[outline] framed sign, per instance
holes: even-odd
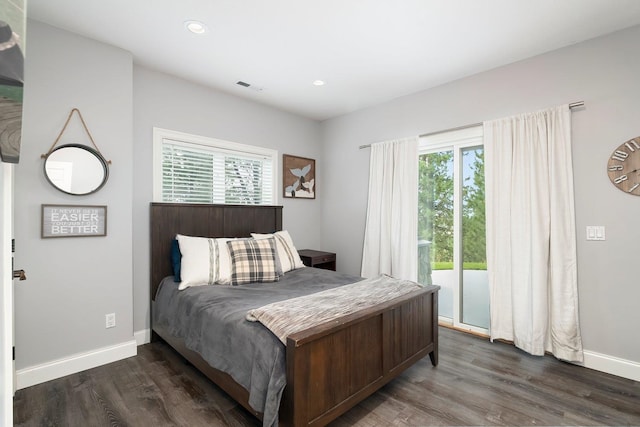
[[[69,237],[81,237],[106,236],[107,226],[107,206],[83,205],[48,205],[42,204],[41,238]]]
[[[283,198],[292,198],[315,199],[316,190],[315,169],[315,160],[311,159],[283,154]]]

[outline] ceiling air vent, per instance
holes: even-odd
[[[263,91],[263,88],[251,85],[252,84],[242,81],[237,81],[236,84],[250,89],[255,91],[259,92]]]

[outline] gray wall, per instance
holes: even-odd
[[[338,269],[354,274],[360,271],[368,180],[368,150],[358,150],[359,145],[394,138],[420,134],[512,115],[584,99],[586,106],[572,113],[574,171],[578,245],[578,273],[582,330],[585,349],[640,363],[640,340],[636,339],[640,313],[637,309],[640,293],[637,265],[640,209],[640,198],[621,193],[608,180],[605,164],[614,148],[631,138],[640,136],[640,56],[637,51],[640,40],[640,26],[480,74],[371,108],[323,122],[324,166],[331,165],[331,173],[325,172],[323,214],[324,248],[338,252]],[[585,241],[586,225],[605,225],[607,241],[602,242]]]
[[[81,353],[133,340],[132,255],[132,111],[132,57],[128,52],[71,34],[30,19],[28,26],[29,53],[26,59],[22,151],[21,160],[15,171],[15,232],[16,244],[15,267],[25,269],[28,281],[16,282],[15,293],[16,370]],[[98,193],[82,197],[67,195],[53,188],[44,178],[42,153],[46,153],[60,131],[72,107],[79,108],[98,146],[106,158],[112,160],[109,181]],[[108,205],[107,237],[40,239],[41,204]],[[60,143],[78,142],[92,145],[75,116]],[[116,313],[117,327],[105,330],[106,313]]]
[[[134,151],[135,165],[133,181],[134,200],[133,204],[134,294],[134,331],[141,331],[149,328],[149,204],[152,200],[152,128],[158,127],[245,144],[255,145],[278,150],[277,191],[281,191],[282,154],[290,154],[317,159],[316,166],[321,165],[320,123],[213,90],[164,74],[134,65]],[[297,248],[318,247],[321,240],[321,208],[326,196],[323,184],[324,170],[318,169],[316,178],[320,184],[315,200],[284,199],[278,193],[279,203],[283,205],[283,227],[290,232]]]

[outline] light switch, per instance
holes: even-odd
[[[606,240],[605,231],[605,227],[603,226],[587,226],[586,229],[586,239],[589,240],[593,240],[602,241]]]

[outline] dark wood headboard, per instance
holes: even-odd
[[[250,237],[250,233],[272,233],[282,229],[282,206],[231,205],[151,203],[150,212],[151,238],[151,275],[150,280],[151,300],[155,300],[155,295],[160,282],[165,277],[172,274],[171,255],[171,243],[176,234],[205,237]]]

